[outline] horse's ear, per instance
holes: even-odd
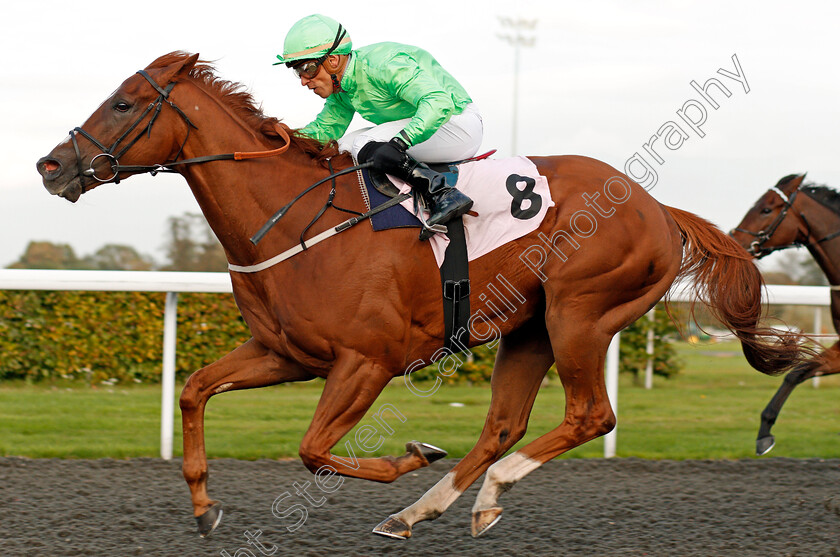
[[[798,189],[802,184],[804,180],[807,173],[808,172],[795,176],[795,177],[791,182],[791,186],[792,184],[793,188]]]
[[[186,75],[191,71],[198,61],[200,56],[199,53],[195,53],[188,58],[184,63],[181,69],[178,73],[180,75]]]
[[[793,174],[783,177],[776,185],[776,187],[792,187],[796,189],[800,187],[807,173],[797,175]]]
[[[199,54],[198,53],[182,58],[165,67],[157,78],[162,85],[169,83],[176,80],[180,77],[187,76],[199,60]]]

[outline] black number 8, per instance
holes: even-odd
[[[530,177],[513,174],[506,179],[506,187],[513,199],[511,205],[511,213],[513,217],[522,220],[526,220],[532,218],[538,214],[542,205],[542,198],[534,192],[536,181]],[[530,201],[527,209],[523,209],[522,206],[524,200]],[[520,181],[525,183],[524,189],[520,190],[517,185]]]

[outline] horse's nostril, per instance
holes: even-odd
[[[61,170],[61,164],[58,160],[50,158],[45,157],[38,161],[38,169],[40,173],[44,175],[51,174],[55,174]]]

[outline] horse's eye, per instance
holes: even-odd
[[[132,106],[122,100],[114,105],[114,109],[118,111],[119,112],[127,112],[131,107]]]
[[[761,210],[761,214],[769,214],[773,211],[769,208],[764,208]]]

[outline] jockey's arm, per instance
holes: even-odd
[[[355,109],[341,96],[337,95],[332,95],[328,97],[322,110],[313,121],[297,131],[302,135],[316,139],[323,143],[332,140],[337,140],[343,136],[350,124],[355,113]]]
[[[446,89],[443,83],[434,72],[422,69],[410,56],[405,55],[394,58],[389,66],[393,73],[393,79],[392,84],[395,95],[416,107],[416,112],[399,135],[410,146],[423,142],[433,135],[453,115],[456,107],[452,96]]]

